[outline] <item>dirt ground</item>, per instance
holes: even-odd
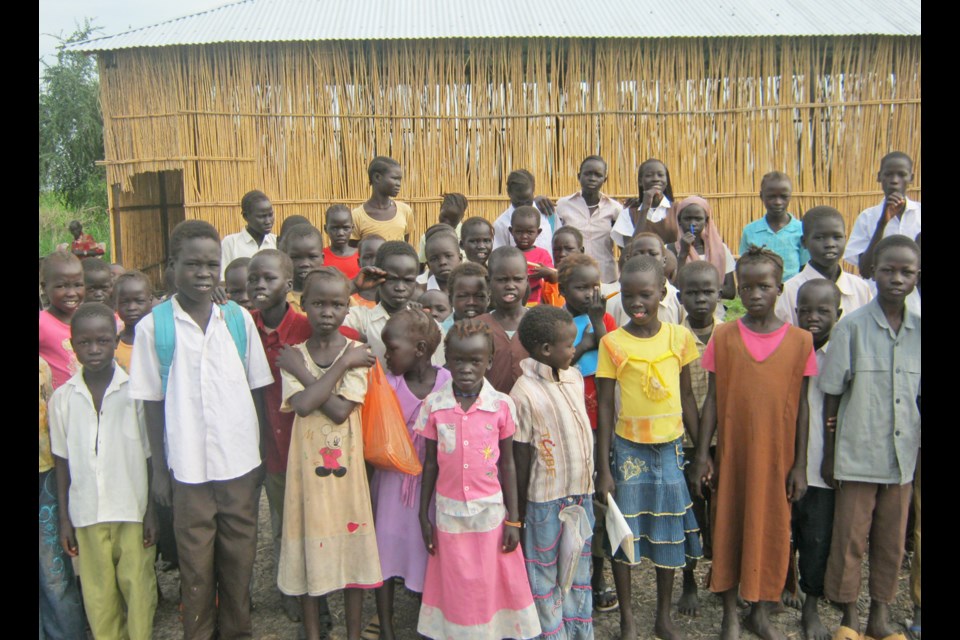
[[[280,598],[275,583],[268,507],[265,494],[261,500],[257,558],[254,573],[253,604],[253,636],[258,640],[297,640],[299,623],[290,622],[280,607]],[[179,578],[177,570],[160,573],[161,598],[155,618],[154,635],[155,640],[173,640],[183,637],[177,610]],[[640,640],[652,639],[653,616],[655,605],[655,575],[651,565],[645,564],[634,572],[634,601],[632,605],[640,631]],[[716,638],[719,631],[722,609],[719,598],[702,589],[700,616],[693,618],[678,615],[674,606],[675,619],[689,640]],[[397,632],[399,640],[413,640],[419,637],[415,630],[419,604],[414,595],[399,587],[395,602]],[[901,623],[913,613],[909,595],[909,569],[906,562],[900,576],[899,598],[891,610],[893,620]],[[602,640],[616,638],[619,630],[619,613],[594,614],[595,637]],[[790,609],[774,619],[791,640],[802,639],[799,611]],[[334,622],[334,638],[346,639],[341,594],[334,594],[328,599]],[[839,624],[840,612],[823,601],[819,610],[827,627],[834,631]],[[368,622],[376,614],[372,592],[364,599],[364,623]],[[869,601],[863,593],[860,600],[861,622],[865,624]],[[709,563],[701,562],[697,572],[701,585]],[[673,603],[679,598],[681,577],[678,573]],[[744,631],[743,638],[754,638],[754,634]]]

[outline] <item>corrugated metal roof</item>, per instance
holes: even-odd
[[[465,38],[614,38],[860,35],[921,35],[920,0],[676,0],[665,2],[644,0],[244,0],[221,7],[118,34],[71,45],[69,49],[81,51],[235,42]]]

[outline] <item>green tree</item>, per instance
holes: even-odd
[[[39,192],[53,191],[69,208],[97,207],[103,210],[106,206],[106,184],[104,167],[94,164],[104,158],[103,123],[99,102],[99,82],[94,58],[85,54],[63,50],[63,45],[88,39],[98,30],[87,18],[67,39],[59,38],[60,44],[55,64],[45,64],[39,88]]]

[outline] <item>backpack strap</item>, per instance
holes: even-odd
[[[162,388],[164,396],[166,392],[170,368],[172,364],[176,345],[175,325],[171,298],[155,306],[153,310],[155,326],[155,348],[159,363]],[[231,300],[220,306],[228,329],[234,342],[245,369],[247,365],[246,359],[247,347],[247,331],[241,307]]]
[[[221,306],[225,321],[238,351],[241,360],[246,371],[247,363],[246,359],[247,349],[247,332],[242,310],[240,306],[231,300]]]
[[[172,299],[167,300],[155,306],[152,311],[154,318],[155,331],[154,344],[159,363],[162,389],[165,396],[169,376],[169,372],[173,359],[175,348],[175,329],[173,312]]]

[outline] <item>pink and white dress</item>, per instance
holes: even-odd
[[[521,548],[507,554],[502,551],[503,527],[506,511],[498,477],[499,441],[515,433],[515,410],[512,400],[484,381],[479,396],[466,413],[454,397],[451,381],[425,399],[415,428],[424,438],[436,440],[439,471],[436,487],[436,525],[434,529],[435,555],[429,556],[418,627],[418,633],[431,638],[474,640],[498,640],[502,638],[533,638],[542,633],[528,580]]]

